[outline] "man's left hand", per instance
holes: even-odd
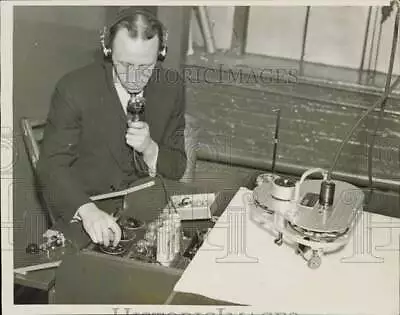
[[[149,125],[145,122],[139,121],[137,122],[129,122],[126,137],[127,144],[131,146],[135,150],[142,153],[154,142],[150,136]]]

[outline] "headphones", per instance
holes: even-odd
[[[140,9],[133,7],[129,7],[121,10],[111,24],[104,27],[100,34],[100,42],[103,53],[105,57],[110,57],[112,53],[112,50],[110,46],[110,30],[117,24],[130,16],[139,14],[145,16],[147,19],[155,21],[160,26],[161,30],[161,34],[157,35],[161,36],[160,41],[158,56],[158,61],[164,61],[166,57],[167,53],[167,44],[168,32],[164,25],[155,17],[152,13],[145,9]]]

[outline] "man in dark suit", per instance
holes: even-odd
[[[73,219],[82,221],[83,227],[93,242],[109,246],[112,242],[115,246],[121,238],[121,231],[114,218],[90,200],[90,196],[124,189],[130,186],[140,177],[158,174],[164,177],[177,180],[184,174],[187,162],[184,147],[185,112],[183,82],[176,72],[163,69],[158,61],[164,59],[166,52],[166,29],[151,13],[130,8],[120,12],[102,38],[103,51],[105,55],[104,61],[94,63],[65,75],[57,84],[52,100],[38,164],[38,176],[45,202],[55,215],[56,220],[68,225]],[[146,99],[146,106],[138,121],[128,120],[130,116],[127,103],[142,99]],[[139,164],[145,167],[145,173],[139,169]],[[170,80],[174,76],[180,80]]]

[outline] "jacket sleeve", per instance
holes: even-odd
[[[168,179],[179,180],[184,174],[187,163],[187,158],[185,150],[185,138],[184,134],[185,126],[185,112],[186,108],[185,103],[185,91],[184,84],[181,84],[177,89],[174,105],[174,109],[171,113],[162,142],[158,144],[159,148],[157,163],[157,172]]]
[[[70,167],[77,158],[81,129],[81,112],[76,103],[70,95],[64,85],[58,84],[53,94],[49,112],[40,151],[40,155],[37,167],[38,181],[46,206],[50,208],[55,217],[64,217],[65,220],[71,220],[73,216],[79,207],[84,204],[90,202],[89,196],[84,191],[72,172]]]

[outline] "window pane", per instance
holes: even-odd
[[[306,10],[306,6],[294,7],[279,7],[267,6],[263,7],[255,6],[250,8],[250,12],[247,39],[246,53],[251,53],[283,58],[300,59],[301,55],[301,49],[303,32]]]
[[[368,11],[368,6],[363,7],[311,7],[305,61],[358,69],[360,65]]]

